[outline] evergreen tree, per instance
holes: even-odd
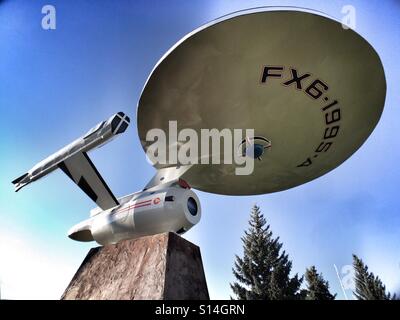
[[[234,264],[233,273],[238,282],[231,283],[231,288],[238,299],[247,300],[272,300],[295,299],[302,299],[303,293],[299,289],[303,280],[296,275],[290,278],[292,263],[289,259],[285,251],[281,252],[282,246],[278,238],[274,238],[269,225],[268,225],[258,206],[254,205],[250,216],[249,227],[242,239],[244,252],[242,258],[236,255],[236,260]]]
[[[305,279],[307,284],[306,297],[307,300],[334,300],[336,296],[331,294],[329,290],[329,282],[325,281],[322,275],[317,272],[315,266],[313,266],[307,269],[306,268]]]
[[[368,267],[363,263],[363,261],[353,254],[353,266],[355,270],[355,290],[354,294],[358,300],[387,300],[391,299],[390,293],[386,293],[386,289],[385,286],[380,279],[371,272],[368,271]],[[396,299],[395,295],[393,298]]]

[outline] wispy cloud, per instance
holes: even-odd
[[[76,270],[75,263],[71,263],[63,253],[61,249],[59,252],[49,252],[42,248],[39,243],[35,243],[21,235],[14,232],[11,233],[4,230],[0,230],[0,263],[1,299],[58,299],[68,284]]]

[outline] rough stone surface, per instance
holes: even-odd
[[[109,245],[91,249],[60,299],[96,299],[107,300],[111,299],[126,300],[157,299],[209,299],[207,287],[199,247],[173,233],[166,233],[158,235],[123,241],[115,245]]]

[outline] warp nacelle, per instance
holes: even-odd
[[[86,156],[86,152],[99,147],[109,142],[118,135],[124,132],[127,128],[131,120],[122,111],[110,117],[108,120],[106,120],[101,122],[91,129],[83,136],[77,139],[37,164],[29,171],[11,182],[15,185],[15,191],[19,191],[23,187],[32,182],[37,180],[58,168],[60,168],[65,172],[66,161],[73,161],[80,157],[82,154]]]

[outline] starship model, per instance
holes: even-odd
[[[145,85],[138,104],[137,117],[138,134],[145,153],[152,143],[145,140],[147,132],[155,127],[168,131],[169,120],[177,121],[178,129],[191,128],[200,134],[202,128],[254,129],[255,135],[245,139],[236,147],[241,154],[257,158],[251,175],[235,175],[235,164],[181,165],[152,163],[158,172],[141,191],[119,198],[114,196],[88,157],[87,152],[109,141],[126,130],[130,119],[120,112],[93,128],[85,135],[38,164],[25,174],[13,181],[17,190],[60,167],[98,206],[91,211],[90,218],[73,227],[69,232],[69,238],[80,241],[95,241],[101,244],[115,243],[121,240],[170,231],[182,234],[199,222],[201,215],[199,199],[189,186],[203,191],[228,195],[246,195],[270,193],[295,187],[321,176],[337,167],[353,154],[366,140],[378,123],[385,102],[386,84],[381,61],[371,45],[353,30],[344,29],[340,23],[329,17],[309,11],[264,8],[236,13],[214,21],[188,34],[170,49],[155,66]]]

